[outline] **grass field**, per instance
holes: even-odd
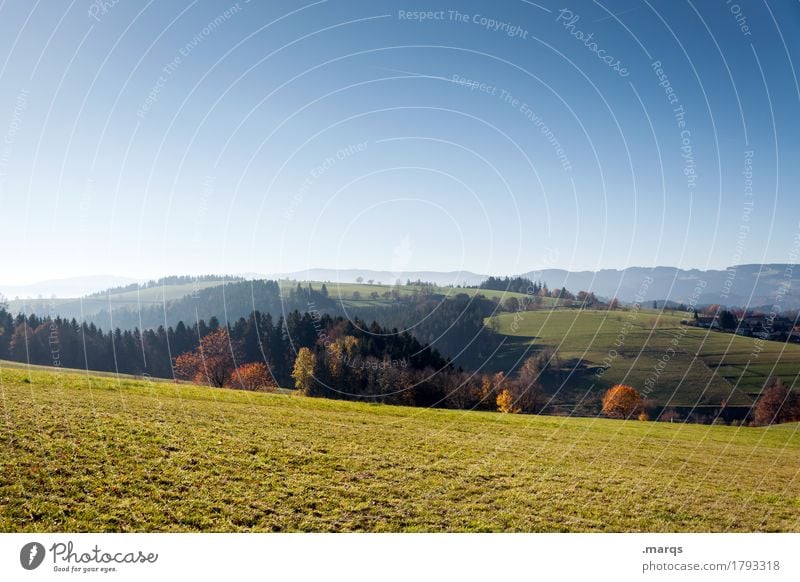
[[[513,314],[503,314],[494,318],[499,331],[510,338],[499,358],[503,366],[512,366],[528,348],[557,350],[563,360],[582,360],[585,373],[572,375],[570,387],[579,392],[595,381],[601,390],[616,382],[631,384],[641,390],[649,378],[656,378],[655,386],[650,397],[660,403],[674,406],[717,405],[724,399],[732,406],[750,406],[770,376],[782,376],[789,384],[800,369],[800,345],[766,341],[680,325],[687,314],[644,310],[638,312],[594,310],[548,310]],[[605,360],[611,366],[599,380],[592,369],[603,364]]]
[[[1,365],[0,376],[0,531],[796,531],[800,530],[800,440],[797,424],[760,429],[403,408],[112,378],[78,373],[15,369]]]
[[[402,297],[406,297],[423,290],[421,286],[413,285],[406,285],[394,286],[383,284],[325,282],[330,297],[343,303],[345,307],[376,306],[393,305],[392,301],[383,297],[384,293],[395,291]],[[525,293],[510,292],[482,289],[446,287],[433,287],[433,292],[448,298],[463,294],[473,297],[480,294],[490,299],[496,298],[502,301],[511,297],[522,299],[526,297]],[[297,281],[281,280],[280,285],[283,294],[297,286]],[[557,299],[547,297],[541,299],[541,306],[550,307],[559,304]],[[316,289],[320,289],[324,282],[319,281],[303,281],[299,283],[304,286],[310,284]],[[359,292],[360,298],[353,300],[353,293]],[[373,293],[377,293],[378,297],[373,299],[369,296]]]

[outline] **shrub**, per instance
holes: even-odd
[[[676,410],[672,409],[664,409],[659,416],[659,420],[663,422],[678,422],[681,420],[680,416]]]
[[[240,365],[231,376],[231,387],[237,389],[253,391],[274,391],[276,386],[270,372],[265,364],[257,362]]]
[[[502,390],[498,396],[496,401],[498,409],[501,413],[511,413],[515,414],[521,412],[520,408],[516,405],[514,396],[511,390],[506,388]]]

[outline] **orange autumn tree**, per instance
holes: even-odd
[[[199,347],[195,350],[182,354],[175,359],[174,368],[177,377],[194,381],[199,384],[206,383],[216,387],[222,387],[230,378],[236,367],[235,363],[239,356],[240,348],[238,342],[232,341],[226,328],[220,328],[205,335],[200,341]]]
[[[266,365],[260,362],[254,362],[241,365],[232,373],[230,382],[231,387],[242,390],[257,391],[274,391],[276,387],[272,375]]]
[[[602,410],[603,414],[611,418],[617,418],[626,419],[630,418],[642,410],[643,400],[640,394],[633,387],[621,384],[617,384],[608,390],[603,397],[602,404]]]

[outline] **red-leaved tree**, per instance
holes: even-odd
[[[276,387],[274,380],[266,365],[260,362],[242,364],[232,373],[230,383],[231,387],[237,389],[253,391],[273,391]]]
[[[199,384],[206,383],[216,387],[223,387],[229,379],[236,366],[236,360],[240,359],[240,347],[238,342],[232,341],[226,328],[221,328],[207,334],[201,339],[199,347],[195,350],[182,354],[175,359],[174,368],[177,377],[194,381]]]
[[[754,415],[756,424],[765,425],[796,421],[800,420],[800,397],[795,391],[788,388],[781,379],[777,378],[770,381],[768,385],[762,393],[755,407]]]

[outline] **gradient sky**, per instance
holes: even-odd
[[[397,2],[367,1],[173,2],[13,0],[0,3],[0,196],[7,241],[0,284],[17,284],[52,278],[95,274],[152,277],[169,274],[284,272],[316,267],[516,273],[549,266],[575,270],[664,265],[715,269],[742,263],[797,262],[792,240],[800,233],[799,139],[800,2],[685,2],[670,0],[599,2]],[[652,63],[659,61],[678,102],[671,104]],[[439,11],[437,19],[420,22],[403,16],[418,10]],[[745,184],[746,152],[752,152],[752,195]],[[618,60],[625,76],[600,59]],[[675,108],[683,107],[685,127],[679,127]]]

